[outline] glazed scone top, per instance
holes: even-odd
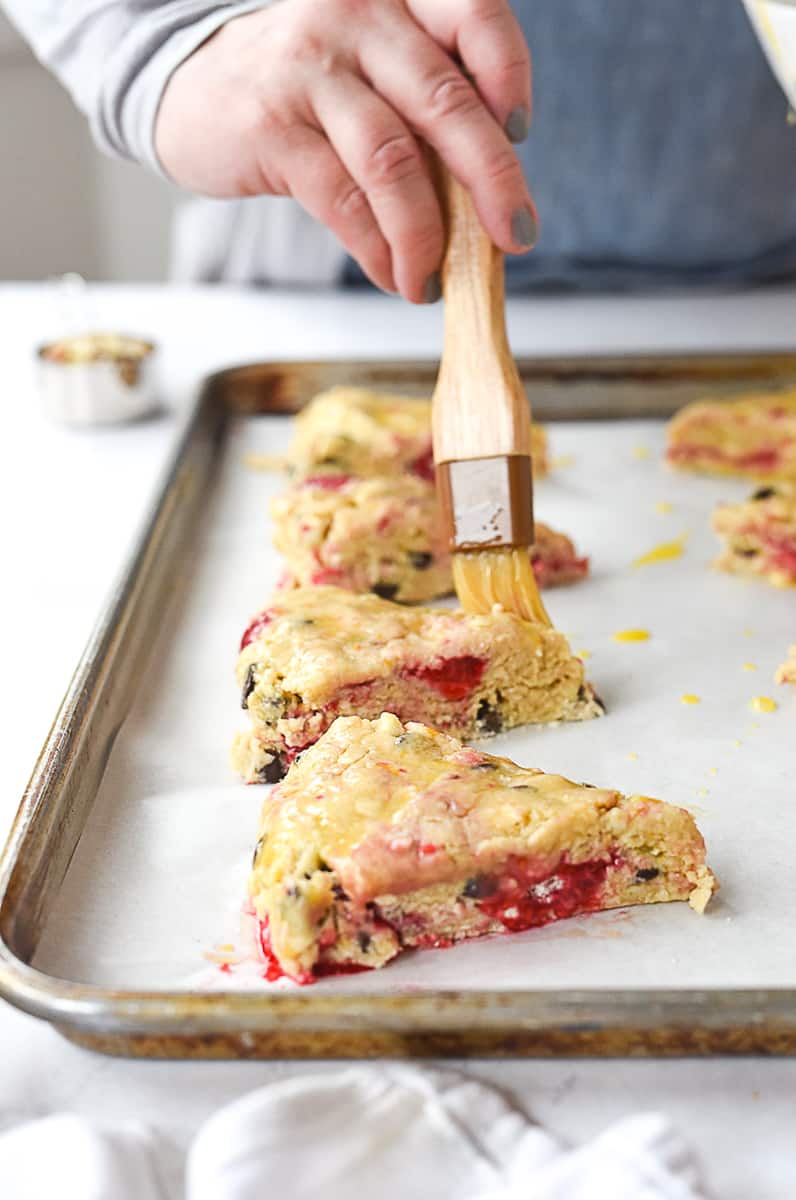
[[[296,417],[294,438],[288,454],[289,462],[298,470],[309,469],[323,458],[327,444],[329,454],[333,456],[341,444],[359,444],[366,447],[368,456],[376,460],[388,460],[395,457],[397,448],[404,447],[409,457],[420,454],[430,445],[430,400],[420,398],[379,393],[360,388],[339,386],[317,395]]]
[[[255,617],[253,638],[241,651],[236,672],[242,687],[250,666],[254,666],[256,680],[299,695],[307,702],[324,703],[338,688],[352,682],[382,678],[411,663],[432,664],[438,660],[481,653],[486,660],[496,636],[510,637],[520,651],[551,659],[551,663],[573,659],[565,636],[557,631],[527,622],[501,609],[487,615],[472,615],[458,611],[420,607],[407,608],[370,594],[355,594],[333,586],[307,586],[279,594],[263,612],[261,624]]]
[[[356,387],[340,386],[319,394],[296,415],[294,436],[286,457],[287,466],[297,475],[312,474],[320,465],[326,470],[342,469],[358,475],[398,472],[431,453],[431,403],[429,399],[378,392]],[[530,443],[536,477],[541,477],[548,472],[547,439],[543,427],[531,424]],[[423,463],[420,473],[424,475],[431,465]]]
[[[695,401],[683,407],[670,421],[668,429],[669,444],[674,447],[682,440],[691,445],[716,447],[730,454],[750,452],[759,446],[770,446],[773,431],[782,436],[791,433],[796,425],[796,390],[748,396],[735,400],[711,401]]]
[[[569,862],[587,861],[619,840],[643,853],[652,820],[671,854],[702,842],[690,813],[645,796],[624,797],[616,791],[580,784],[471,749],[423,724],[403,724],[390,713],[373,722],[356,717],[339,717],[323,738],[304,754],[265,802],[261,827],[262,836],[252,879],[253,894],[264,893],[297,874],[332,868],[348,893],[359,902],[461,878],[463,872],[490,871],[518,852],[554,869],[565,851]]]

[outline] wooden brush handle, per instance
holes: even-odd
[[[437,462],[529,453],[530,407],[507,342],[505,319],[503,256],[483,229],[469,193],[458,183],[438,159],[435,165],[447,230],[447,247],[442,270],[444,309],[444,346],[433,406],[434,453]]]

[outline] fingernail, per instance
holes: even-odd
[[[424,285],[422,295],[423,303],[430,304],[436,303],[441,297],[442,293],[441,276],[438,270],[428,277]]]
[[[510,141],[516,144],[524,142],[528,136],[530,125],[530,111],[524,106],[518,106],[510,112],[504,126],[505,132]]]
[[[535,245],[538,231],[536,218],[530,208],[524,207],[514,213],[511,224],[512,237],[516,244],[528,249]]]

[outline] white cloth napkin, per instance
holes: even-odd
[[[355,1067],[333,1074],[303,1076],[269,1085],[220,1110],[202,1126],[188,1153],[185,1200],[355,1200],[651,1200],[704,1200],[693,1153],[664,1117],[654,1114],[626,1118],[581,1148],[570,1152],[515,1109],[493,1088],[452,1072],[397,1065]],[[140,1125],[101,1128],[64,1113],[0,1134],[0,1192],[17,1200],[178,1200],[168,1194],[158,1169],[157,1140]]]
[[[0,1134],[0,1196],[5,1200],[171,1200],[160,1181],[157,1157],[157,1140],[151,1131],[139,1123],[129,1122],[111,1127],[102,1127],[70,1113],[61,1113],[28,1123]]]

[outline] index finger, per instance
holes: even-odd
[[[407,0],[407,7],[416,21],[446,50],[460,59],[488,107],[511,141],[520,142],[527,136],[532,110],[531,57],[522,29],[506,0]]]
[[[537,216],[519,162],[511,144],[474,87],[444,50],[409,18],[387,38],[383,30],[363,32],[358,54],[362,73],[414,131],[418,132],[437,152],[453,174],[471,193],[482,223],[495,244],[507,253],[522,253],[534,245]]]

